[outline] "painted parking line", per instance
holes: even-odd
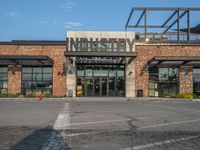
[[[168,126],[175,125],[184,124],[196,122],[200,122],[200,119],[192,119],[194,120],[190,120],[180,121],[174,122],[159,124],[153,125],[140,127],[136,129],[146,129],[159,127]]]
[[[70,126],[77,126],[82,125],[97,124],[107,123],[118,122],[131,121],[132,119],[118,119],[114,120],[103,120],[99,121],[85,122],[75,123],[71,123]],[[139,120],[152,119],[153,118],[160,117],[164,117],[169,115],[159,115],[161,116],[156,116],[144,117],[140,117],[134,118],[134,119]]]
[[[76,120],[74,119],[90,118],[105,117],[105,115],[106,114],[101,114],[93,115],[92,113],[92,116],[84,115],[74,116],[70,116],[70,120],[74,120],[72,119]],[[136,117],[132,116],[136,119],[141,120],[145,119],[149,119],[157,117],[167,117],[170,115],[165,115],[161,114],[161,115],[147,116],[140,117]],[[115,116],[120,117],[115,114],[111,114],[109,116],[113,117],[111,116]],[[135,115],[139,115],[141,114],[137,114]],[[106,115],[107,116],[109,115]]]
[[[136,104],[149,106],[156,107],[169,109],[173,109],[177,110],[177,107],[170,106],[166,106],[158,104],[146,104],[142,103],[138,103]],[[178,108],[178,110],[190,111],[194,112],[198,112],[199,114],[200,110],[195,109],[183,108]]]
[[[70,124],[70,126],[74,126],[85,125],[94,124],[107,123],[118,122],[122,122],[132,120],[130,119],[117,119],[115,120],[106,120],[100,121],[88,122],[74,123]]]
[[[181,121],[173,122],[161,124],[157,124],[148,126],[138,127],[137,130],[147,129],[160,127],[167,126],[178,125],[192,123],[196,122],[200,122],[200,119],[192,119],[194,120],[189,120]],[[116,132],[127,131],[131,130],[128,128],[124,128],[126,129],[115,129],[113,130],[99,131],[83,132],[71,134],[69,135],[70,137],[77,136],[85,135],[94,134],[100,134],[106,132]]]
[[[148,144],[135,146],[134,147],[130,147],[122,149],[119,150],[139,150],[144,149],[142,150],[152,148],[158,146],[166,145],[167,144],[171,144],[179,142],[184,141],[195,139],[200,137],[200,135],[196,135],[198,136],[190,136],[177,139],[170,139],[163,141],[156,142]]]
[[[59,130],[70,129],[70,114],[69,105],[70,104],[66,103],[58,116],[55,123],[53,127],[54,130]]]
[[[42,150],[50,150],[54,149],[52,150],[68,149],[68,147],[66,147],[65,142],[65,137],[69,136],[69,134],[66,134],[63,130],[61,133],[57,132],[56,131],[68,129],[70,129],[70,111],[69,104],[67,103],[65,103],[55,122],[53,126],[53,128],[54,132],[51,134],[50,138],[47,143],[43,146]],[[70,147],[70,143],[68,143],[69,145]]]

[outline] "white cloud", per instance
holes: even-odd
[[[78,29],[84,25],[79,22],[75,22],[69,21],[70,22],[65,22],[65,27],[69,29]]]
[[[41,21],[40,24],[48,24],[50,22],[48,21]]]
[[[70,10],[77,5],[75,2],[69,0],[65,0],[65,2],[59,6],[61,7],[59,8],[64,8]]]
[[[8,12],[8,16],[13,17],[21,17],[22,14],[20,12],[14,11],[10,11],[12,12]]]

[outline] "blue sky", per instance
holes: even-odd
[[[13,40],[64,40],[66,35],[66,31],[71,30],[84,30],[107,31],[123,31],[126,22],[131,9],[131,7],[200,7],[200,0],[0,0],[0,41]],[[200,23],[198,15],[196,13],[196,18],[192,23],[194,26]],[[162,20],[161,18],[154,18],[149,21],[154,22]]]

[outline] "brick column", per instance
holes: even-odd
[[[8,68],[8,93],[17,94],[17,93],[21,93],[21,66],[19,66],[9,65]]]
[[[179,93],[193,93],[193,70],[192,72],[193,68],[194,67],[188,66],[182,66],[180,67],[179,78]]]

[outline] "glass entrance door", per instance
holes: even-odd
[[[103,96],[125,96],[125,77],[124,73],[125,67],[122,65],[78,65],[77,68],[77,96],[98,96],[96,97]]]
[[[86,97],[87,96],[93,96],[93,87],[94,83],[93,85],[93,80],[91,77],[90,79],[86,78],[85,81],[85,93],[84,91]]]
[[[94,81],[94,96],[101,96],[100,92],[101,90],[100,83],[100,79],[99,78],[95,78]]]
[[[109,96],[116,96],[116,78],[114,77],[110,78],[109,79]]]
[[[107,78],[101,78],[101,91],[102,91],[101,95],[104,96],[108,96],[107,89],[108,85],[107,87]]]

